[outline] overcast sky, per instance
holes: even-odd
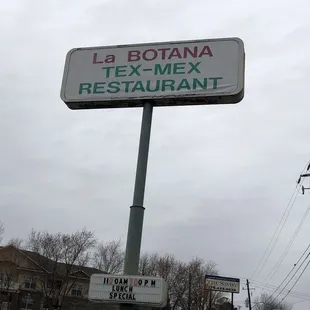
[[[310,141],[309,103],[310,55],[309,33],[310,29],[310,5],[308,0],[236,1],[163,0],[151,1],[56,0],[50,1],[13,0],[0,2],[1,68],[0,72],[1,110],[0,134],[1,144],[0,179],[0,197],[1,219],[5,223],[6,239],[26,236],[32,228],[54,232],[73,232],[85,226],[95,231],[101,240],[125,239],[133,188],[142,109],[128,109],[77,111],[69,110],[59,97],[65,56],[69,49],[76,47],[238,36],[244,40],[246,52],[246,84],[244,100],[237,105],[166,108],[156,108],[154,113],[145,201],[146,209],[142,251],[170,253],[185,261],[197,256],[216,262],[221,274],[243,278],[251,278],[293,191],[299,174],[309,159]],[[296,202],[280,237],[278,244],[262,272],[254,281],[263,281],[280,256],[300,221],[310,201],[309,196],[298,195]],[[270,284],[278,286],[309,243],[307,218],[283,263]],[[293,290],[309,293],[309,269]],[[295,304],[294,310],[309,308],[310,302]],[[241,305],[245,296],[242,292],[234,299]],[[303,300],[289,297],[288,301],[296,303]],[[257,286],[253,298],[260,292]]]

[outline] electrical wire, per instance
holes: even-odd
[[[310,300],[310,296],[309,294],[293,291],[289,292],[289,294],[292,297],[305,300]],[[275,289],[279,288],[276,286],[270,285],[267,287],[263,286],[263,282],[262,284],[258,284],[252,281],[253,285],[258,288],[264,288],[265,290],[272,291],[273,293],[273,294],[269,296],[268,300],[269,300],[273,297],[275,290]],[[279,295],[283,294],[285,294],[289,291],[288,289],[284,289],[282,293]]]
[[[308,251],[310,247],[310,243],[299,258],[298,260],[293,266],[287,275],[284,279],[276,289],[272,295],[274,295],[278,290],[285,282],[289,277],[293,271],[298,265],[304,256]],[[267,284],[267,286],[271,286],[269,285]]]
[[[289,280],[277,295],[274,299],[275,300],[279,297],[284,290],[290,283],[294,278],[303,265],[310,255],[310,252],[309,252],[302,262],[301,264],[295,272],[291,277]],[[292,287],[287,294],[291,291],[293,287]],[[309,261],[310,263],[310,260]]]
[[[266,285],[262,282],[257,281],[255,280],[251,280],[254,285],[264,289],[265,290],[271,290],[274,292],[268,297],[267,301],[271,300],[273,298],[273,302],[277,300],[280,295],[286,294],[285,297],[289,295],[294,298],[309,300],[310,296],[309,295],[298,292],[292,292],[293,286],[290,290],[286,289],[286,288],[304,264],[310,255],[310,251],[305,258],[303,258],[310,248],[310,243],[300,256],[296,263],[295,263],[291,269],[288,274],[280,284],[280,285],[276,287],[272,285]],[[303,260],[301,264],[285,285],[277,295],[274,299],[273,297],[276,293],[286,281],[290,276],[295,268],[298,266],[302,259]]]
[[[258,277],[261,273],[265,266],[272,252],[276,245],[289,216],[294,205],[299,189],[300,188],[297,188],[303,184],[300,184],[303,180],[299,177],[295,188],[283,213],[280,221],[271,239],[270,240],[268,245],[264,253],[254,271],[251,278]],[[308,162],[302,171],[301,174],[307,169],[308,171],[310,168],[310,161],[308,161]]]
[[[307,216],[310,211],[310,206],[308,206],[303,216],[294,233],[284,251],[275,265],[272,269],[271,271],[265,279],[264,281],[266,285],[268,285],[279,269],[283,261],[287,255],[297,236],[299,232],[302,227],[305,220]]]
[[[255,283],[252,285],[256,288],[260,288],[259,289],[265,288],[267,290],[272,291],[274,292],[277,287],[278,286],[274,286],[270,285],[267,287],[266,287],[262,285],[256,284]],[[310,300],[310,294],[298,292],[296,291],[291,291],[290,294],[296,296],[301,296],[307,298],[309,298]],[[283,294],[287,293],[288,289],[285,289]]]
[[[281,301],[284,301],[286,297],[287,297],[289,293],[296,285],[301,278],[305,271],[308,267],[310,263],[310,259],[304,268],[299,276],[296,280],[291,288],[287,294],[283,297]]]
[[[310,296],[305,295],[301,295],[295,294],[291,292],[288,291],[290,290],[286,290],[282,292],[281,295],[287,294],[288,293],[290,297],[301,300],[305,300],[310,301]],[[271,292],[275,289],[269,288],[264,288],[268,291]],[[268,299],[269,301],[269,296]]]
[[[297,197],[298,191],[298,187],[299,185],[297,184],[291,197],[290,198],[285,210],[277,227],[263,255],[252,276],[253,277],[258,277],[261,273],[265,266],[270,256],[278,241],[280,234],[281,234],[284,227],[293,207]]]

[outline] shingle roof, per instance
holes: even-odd
[[[20,250],[21,252],[33,261],[42,268],[50,272],[54,270],[56,262],[39,254],[38,253],[26,250]],[[97,273],[107,273],[105,272],[93,267],[83,266],[78,265],[74,265],[71,267],[70,265],[70,273],[74,273],[80,271],[84,273],[88,276],[90,277],[92,274]],[[62,274],[66,274],[68,266],[64,263],[58,261],[57,266],[58,272]]]

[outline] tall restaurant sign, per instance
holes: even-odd
[[[72,109],[116,108],[131,107],[142,107],[146,100],[152,102],[153,106],[164,106],[237,103],[242,100],[244,91],[244,61],[245,57],[243,41],[238,38],[217,39],[141,44],[130,45],[76,48],[70,50],[67,54],[62,84],[61,95],[62,100]]]

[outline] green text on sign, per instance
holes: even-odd
[[[128,93],[143,92],[168,92],[183,91],[198,90],[217,89],[219,80],[223,79],[223,77],[213,77],[200,79],[195,78],[191,79],[183,79],[179,81],[176,81],[172,79],[161,80],[127,81],[116,81],[110,82],[80,83],[79,88],[79,95],[92,94],[116,93],[123,92]]]

